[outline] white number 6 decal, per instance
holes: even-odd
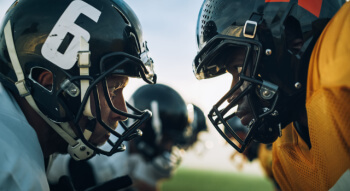
[[[88,42],[90,38],[90,34],[84,29],[74,23],[81,13],[85,15],[94,21],[97,22],[101,14],[101,12],[95,8],[83,1],[79,0],[72,1],[72,2],[61,16],[56,24],[50,33],[43,46],[41,50],[42,55],[48,60],[60,67],[64,69],[69,69],[73,67],[77,59],[77,53],[79,50],[80,41],[80,37],[82,37]],[[59,47],[64,39],[68,33],[74,36],[69,45],[63,54],[58,51]]]

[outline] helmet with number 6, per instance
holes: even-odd
[[[34,102],[29,102],[34,109],[69,143],[68,152],[77,160],[88,158],[94,153],[109,155],[122,150],[120,146],[122,141],[130,139],[135,133],[140,124],[148,119],[152,114],[148,111],[140,111],[128,104],[126,105],[134,112],[131,114],[120,110],[114,106],[109,97],[105,81],[109,75],[114,75],[141,78],[146,82],[151,84],[155,83],[156,76],[153,71],[153,60],[147,56],[148,50],[147,45],[142,38],[141,26],[135,14],[129,6],[122,0],[28,0],[16,0],[7,11],[0,29],[0,82],[14,93],[26,98],[32,97]],[[90,101],[90,93],[97,95],[97,85],[101,81],[108,105],[113,112],[123,116],[135,119],[135,123],[127,127],[122,121],[121,124],[126,131],[122,136],[106,124],[101,118],[100,106],[96,105],[96,113],[94,117],[89,109]],[[84,136],[84,128],[79,126],[78,122],[82,116],[86,116],[95,125],[97,121],[114,136],[120,138],[115,143],[109,142],[114,147],[110,150],[103,150],[95,146],[88,141],[88,137]],[[37,82],[37,74],[43,71],[47,71],[53,74],[53,83],[51,88],[44,87]],[[99,104],[98,96],[94,96],[92,103]],[[75,123],[74,127],[67,123],[72,121]],[[71,132],[73,127],[77,133]]]

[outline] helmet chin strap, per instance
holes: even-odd
[[[81,36],[80,43],[80,49],[78,53],[78,66],[80,70],[80,76],[89,76],[89,68],[91,65],[90,61],[90,57],[91,53],[89,49],[89,43],[82,37]],[[95,118],[92,114],[90,104],[91,106],[90,95],[84,107],[83,115],[88,117],[89,121]],[[84,97],[88,88],[90,85],[89,80],[85,79],[86,80],[82,79],[81,81],[80,79],[81,93],[81,102],[83,102]],[[90,129],[86,128],[83,133],[87,141],[91,137],[92,133]]]
[[[78,66],[80,69],[80,76],[89,76],[89,68],[91,65],[90,60],[90,56],[91,52],[89,50],[89,45],[87,41],[82,37],[81,36],[80,45],[80,49],[78,53],[78,57],[79,61],[78,62]],[[81,88],[81,102],[82,102],[88,88],[90,84],[89,85],[89,80],[83,80],[83,78],[80,82]],[[91,118],[95,118],[92,114],[90,106],[90,95],[89,97],[86,104],[84,109],[83,114],[91,119]]]
[[[5,40],[12,65],[15,71],[17,77],[17,81],[15,84],[21,97],[25,98],[29,104],[39,115],[42,118],[69,144],[68,149],[68,153],[76,160],[82,160],[87,159],[93,156],[94,151],[83,143],[81,139],[75,140],[76,136],[68,123],[68,122],[57,124],[44,115],[37,106],[25,83],[24,73],[23,72],[21,66],[19,62],[14,43],[12,34],[11,23],[9,19],[4,29]],[[89,139],[92,134],[86,133]]]
[[[89,45],[87,41],[82,37],[81,36],[80,45],[80,49],[78,53],[78,66],[80,70],[80,76],[89,76],[89,68],[91,65],[90,60],[90,56],[91,52],[89,50]],[[87,159],[93,156],[94,156],[94,150],[93,150],[84,143],[81,139],[77,139],[77,143],[76,145],[72,145],[70,144],[67,149],[69,154],[76,160],[78,161]],[[83,79],[81,81],[80,79],[81,92],[80,90],[81,96],[81,102],[83,102],[83,99],[86,93],[89,86],[90,85],[89,80]],[[83,115],[88,117],[89,120],[93,120],[95,118],[92,114],[90,104],[90,95],[84,107]],[[84,136],[86,140],[89,140],[93,132],[89,129],[91,128],[86,128],[83,133]]]

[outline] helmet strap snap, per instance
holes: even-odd
[[[243,30],[243,35],[244,37],[254,39],[256,34],[258,24],[262,18],[261,14],[253,13],[250,18],[250,19],[246,21]]]

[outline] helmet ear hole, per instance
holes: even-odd
[[[36,67],[31,69],[30,78],[32,80],[36,83],[40,85],[46,89],[46,90],[51,91],[52,91],[53,83],[53,76],[52,72],[48,70],[43,68]]]

